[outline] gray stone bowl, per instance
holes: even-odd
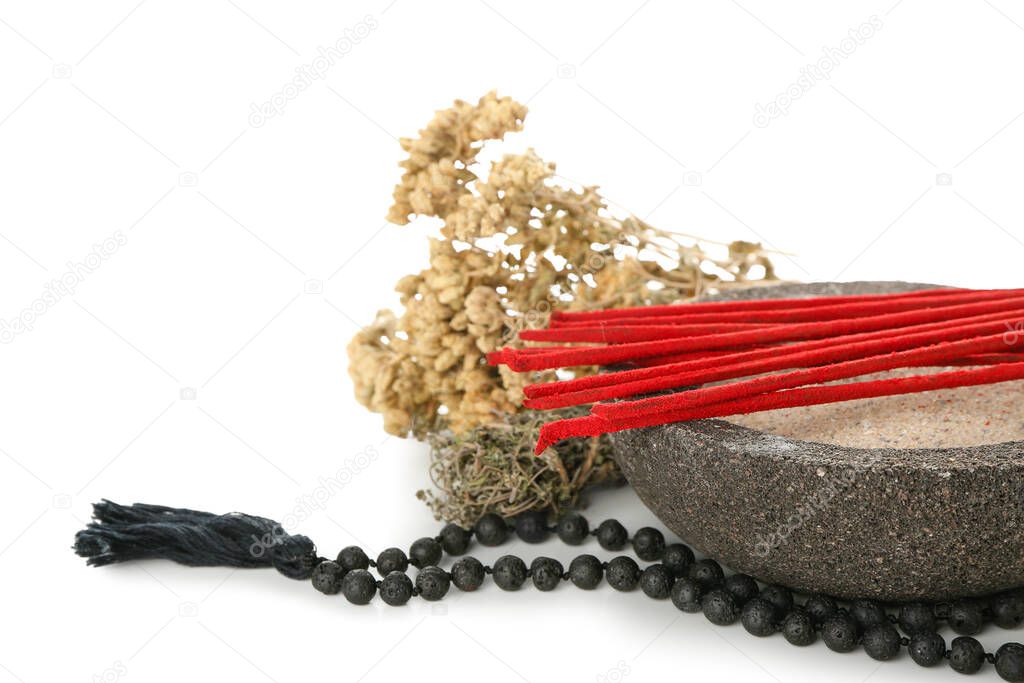
[[[717,418],[620,432],[613,436],[617,462],[638,495],[669,529],[700,551],[735,569],[767,582],[780,583],[800,591],[888,601],[935,600],[986,594],[1024,585],[1024,441],[957,448],[867,449],[790,439],[746,428]],[[790,284],[733,291],[716,299],[792,297],[906,291],[926,286],[896,282]]]

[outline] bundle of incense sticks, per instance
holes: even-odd
[[[526,408],[553,409],[592,403],[590,415],[551,422],[542,427],[536,453],[563,439],[689,420],[1010,381],[1024,378],[1024,289],[984,290],[942,288],[905,293],[697,303],[553,314],[548,329],[526,330],[519,335],[522,340],[557,344],[523,349],[506,348],[488,355],[488,362],[522,372],[583,366],[614,365],[617,371],[526,386]],[[900,368],[963,366],[967,369],[894,378],[826,384]]]

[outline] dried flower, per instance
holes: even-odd
[[[696,245],[685,245],[677,235],[654,228],[636,217],[614,218],[595,187],[572,188],[558,183],[555,167],[532,151],[506,155],[479,176],[476,158],[484,143],[522,129],[526,107],[491,91],[475,104],[460,101],[438,113],[417,138],[400,140],[407,155],[388,219],[403,225],[416,215],[442,218],[441,239],[431,239],[429,268],[401,279],[396,287],[405,310],[400,317],[387,310],[348,344],[349,368],[359,402],[384,416],[384,427],[390,434],[424,436],[444,428],[457,435],[518,412],[524,384],[539,379],[486,365],[485,354],[505,344],[516,344],[515,333],[524,326],[541,324],[553,307],[574,310],[683,301],[711,288],[747,281],[753,266],[762,266],[766,280],[774,278],[773,267],[758,244],[733,242],[726,260],[713,261]]]

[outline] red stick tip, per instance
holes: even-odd
[[[520,340],[527,341],[547,341],[547,339],[550,335],[549,330],[526,329],[519,332],[518,336]]]
[[[552,422],[541,426],[537,443],[534,452],[535,456],[539,456],[549,447],[556,443],[558,438],[552,434],[552,429],[550,429]]]

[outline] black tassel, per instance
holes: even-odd
[[[122,505],[105,500],[93,505],[94,522],[76,534],[73,549],[93,567],[139,559],[168,559],[189,566],[224,566],[246,568],[273,567],[289,578],[307,579],[322,558],[317,558],[315,544],[305,536],[287,534],[277,521],[240,513],[217,515],[206,512],[144,504]]]

